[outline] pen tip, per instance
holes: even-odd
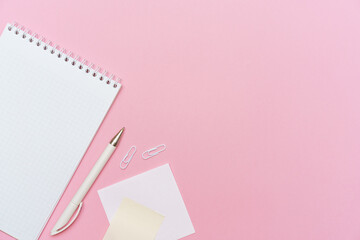
[[[125,129],[125,127],[124,127],[121,129],[120,130],[117,134],[117,135],[121,135],[122,133]]]
[[[122,134],[125,129],[125,127],[123,127],[113,138],[110,142],[110,144],[114,146],[115,147],[117,146],[119,141]]]

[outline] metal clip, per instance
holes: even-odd
[[[122,160],[120,164],[120,168],[124,170],[126,169],[133,157],[136,152],[136,146],[132,146]],[[125,159],[129,156],[129,154],[132,150],[133,149],[134,149],[133,153],[130,156],[128,160]]]
[[[162,152],[165,151],[166,147],[166,145],[164,144],[160,144],[162,145],[159,145],[144,152],[143,151],[142,158],[145,160],[157,155]]]

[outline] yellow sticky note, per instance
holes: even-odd
[[[154,240],[159,229],[165,217],[149,208],[146,207],[128,198],[124,198],[121,203],[117,211],[111,221],[108,229],[103,239],[104,240]]]

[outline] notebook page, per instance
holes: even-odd
[[[29,36],[25,39],[15,33],[15,29],[8,31],[9,24],[4,30],[0,38],[0,186],[0,230],[20,240],[33,240],[38,238],[53,210],[66,187],[120,88],[109,85],[95,77],[69,62],[64,61],[64,56],[59,58],[48,50],[43,49],[44,43],[40,47],[34,42],[29,42]]]

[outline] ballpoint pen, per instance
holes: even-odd
[[[64,211],[56,223],[54,227],[51,231],[51,235],[55,235],[63,231],[69,227],[73,223],[77,217],[81,209],[83,203],[81,202],[93,184],[116,148],[119,142],[121,136],[125,128],[122,128],[113,138],[103,152],[80,187]],[[71,221],[68,220],[74,215]]]

